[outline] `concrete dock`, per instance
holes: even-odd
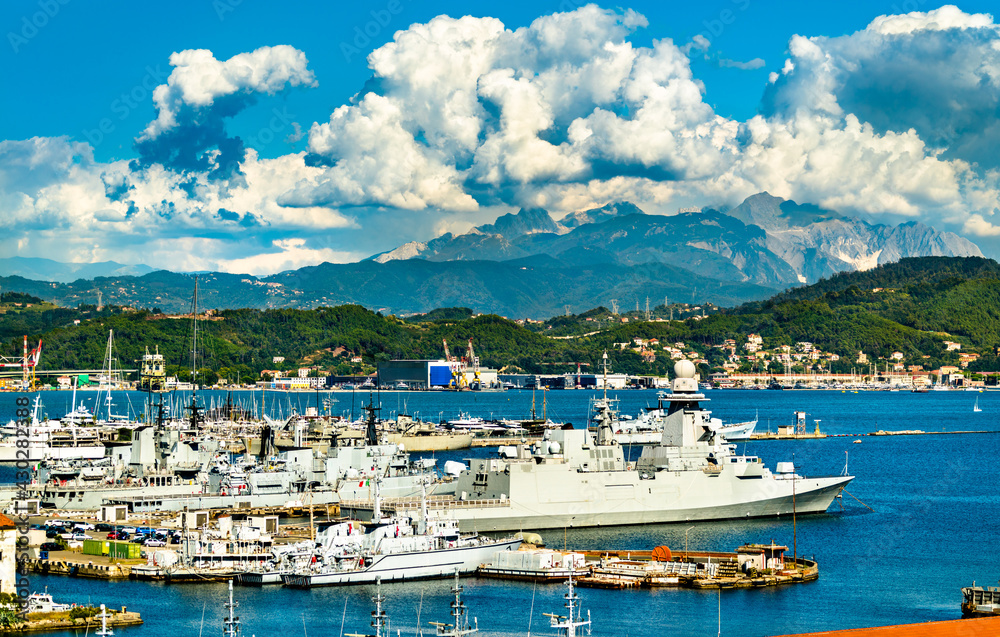
[[[91,632],[101,627],[102,621],[100,616],[85,618],[70,619],[68,611],[50,613],[32,613],[28,615],[26,621],[6,628],[0,628],[0,634],[32,633],[69,630]],[[108,615],[106,622],[107,626],[116,628],[142,625],[143,621],[139,613],[127,611],[126,606],[117,611],[107,608]]]

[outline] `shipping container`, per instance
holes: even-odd
[[[102,540],[89,539],[83,541],[83,554],[97,556],[109,554],[110,546],[111,542]]]
[[[141,557],[141,546],[138,544],[126,542],[110,542],[110,551],[109,553],[111,557],[121,559],[137,559]]]

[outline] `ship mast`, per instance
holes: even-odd
[[[372,613],[372,620],[371,625],[375,630],[375,637],[383,637],[384,634],[388,637],[389,620],[387,615],[383,609],[381,604],[386,600],[385,596],[381,594],[381,577],[376,578],[376,593],[372,600],[376,603],[376,608]]]
[[[190,406],[187,408],[190,412],[190,424],[192,430],[198,430],[201,419],[199,412],[202,410],[197,404],[197,343],[198,323],[197,319],[198,311],[198,278],[196,275],[192,307],[193,333],[191,355],[191,373],[192,393]]]
[[[478,632],[478,622],[474,620],[474,625],[470,626],[467,615],[467,609],[464,603],[461,599],[461,594],[464,589],[459,582],[459,570],[455,571],[455,583],[452,591],[456,597],[451,603],[451,614],[453,618],[453,623],[449,624],[437,622],[429,622],[437,628],[436,637],[461,637]]]
[[[588,636],[590,634],[591,618],[588,610],[588,620],[582,620],[582,611],[580,608],[579,598],[576,594],[573,584],[572,572],[570,572],[570,576],[567,582],[568,590],[564,597],[566,601],[564,605],[567,609],[569,615],[563,616],[547,613],[542,614],[551,618],[550,627],[558,629],[560,637],[576,637],[577,633],[577,628],[586,627]]]
[[[107,617],[106,608],[104,604],[100,605],[101,612],[100,616],[101,618],[101,628],[99,631],[95,631],[95,635],[99,637],[113,637],[114,633],[112,629],[108,629],[107,624]]]
[[[224,605],[230,614],[223,620],[224,628],[224,637],[241,637],[241,626],[239,617],[234,614],[238,603],[233,600],[233,581],[229,580],[228,586],[229,590],[229,602]]]

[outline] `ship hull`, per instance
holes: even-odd
[[[154,496],[178,496],[198,493],[202,488],[199,484],[158,486],[111,486],[105,487],[32,485],[29,489],[29,497],[40,498],[45,508],[92,510],[99,509],[106,500],[136,498]]]
[[[456,450],[471,448],[473,434],[419,435],[415,436],[396,434],[390,434],[386,437],[388,442],[394,444],[402,444],[407,452],[422,452]]]
[[[522,542],[519,538],[484,545],[425,551],[375,555],[371,557],[372,563],[363,569],[285,575],[282,580],[286,586],[301,588],[374,583],[378,578],[383,582],[452,577],[457,570],[460,574],[472,573],[482,564],[488,562],[500,551],[516,550]]]
[[[536,479],[518,479],[517,472],[511,471],[511,495],[505,502],[497,501],[478,507],[475,502],[459,502],[449,513],[459,520],[461,531],[505,531],[670,523],[713,520],[757,518],[825,512],[852,477],[841,477],[789,479],[739,478],[726,471],[719,475],[709,475],[703,472],[659,472],[653,479],[643,479],[635,471],[579,473],[545,477],[546,471],[529,471]],[[545,487],[552,484],[560,484],[558,489]]]
[[[259,586],[281,584],[284,572],[280,571],[262,572],[256,571],[250,571],[237,574],[237,580],[241,585],[250,586]]]
[[[19,449],[13,444],[0,445],[0,463],[14,463],[20,461],[36,462],[46,459],[99,459],[104,457],[106,450],[103,445],[85,446],[63,446],[53,447],[46,444],[32,445],[24,449]],[[27,458],[25,458],[25,452],[27,452]]]

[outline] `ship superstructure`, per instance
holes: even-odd
[[[644,447],[636,463],[628,462],[608,420],[599,421],[595,434],[587,430],[550,430],[540,442],[502,448],[499,458],[470,460],[470,467],[455,480],[455,502],[440,504],[461,522],[461,529],[489,531],[663,523],[787,515],[825,511],[853,476],[807,478],[797,474],[792,462],[780,462],[772,473],[757,456],[737,455],[735,446],[718,433],[710,413],[700,405],[707,400],[699,391],[694,365],[687,361],[678,361],[671,392],[665,396],[667,411],[659,444]]]

